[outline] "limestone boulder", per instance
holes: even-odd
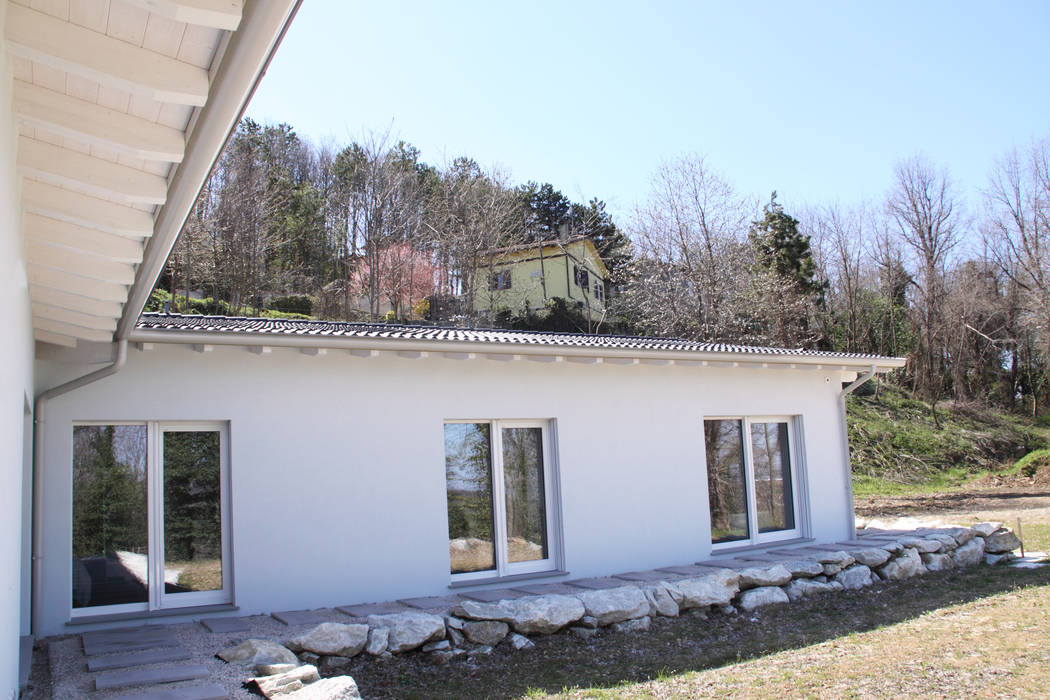
[[[952,556],[956,566],[961,567],[966,567],[975,565],[983,561],[985,541],[982,537],[976,537],[965,544],[959,547],[953,552]]]
[[[785,603],[789,602],[789,597],[782,588],[769,586],[750,589],[742,592],[738,597],[737,606],[741,609],[747,611],[751,611],[759,607],[774,604]]]
[[[785,591],[790,601],[796,601],[804,597],[816,594],[836,591],[842,589],[842,585],[837,583],[829,582],[820,582],[807,579],[795,579],[785,587]]]
[[[943,553],[925,553],[921,554],[921,558],[924,565],[928,571],[939,571],[949,569],[955,567],[955,562],[950,553],[945,552]]]
[[[917,550],[920,553],[931,553],[936,552],[941,549],[941,543],[935,539],[924,537],[909,537],[900,538],[900,542],[903,546]]]
[[[838,574],[842,569],[840,565],[831,563],[827,563],[823,565],[823,574],[827,577],[832,577]]]
[[[285,673],[253,678],[248,681],[263,697],[270,698],[288,695],[320,680],[320,676],[316,667],[312,665],[303,665]]]
[[[972,528],[952,527],[945,530],[955,538],[957,545],[961,546],[973,539],[977,534]]]
[[[306,651],[324,656],[337,656],[351,658],[355,656],[363,650],[368,640],[369,626],[362,624],[346,624],[331,622],[326,622],[317,625],[306,632],[288,641],[286,646],[294,652]]]
[[[1013,532],[1004,528],[985,538],[985,552],[991,554],[1010,552],[1021,547],[1021,542]]]
[[[1003,527],[1003,522],[993,521],[991,522],[984,522],[973,525],[971,528],[979,537],[989,537]]]
[[[551,594],[547,595],[528,597],[501,602],[511,611],[510,625],[520,634],[551,634],[583,617],[585,613],[584,604],[575,596]]]
[[[216,656],[228,663],[250,666],[257,666],[263,664],[290,664],[298,666],[300,659],[290,650],[278,643],[267,639],[249,639],[237,645],[219,651]]]
[[[610,629],[615,632],[638,632],[648,630],[651,624],[651,618],[647,616],[631,619],[624,621],[614,623],[610,625]]]
[[[351,676],[337,676],[319,680],[299,690],[283,696],[289,700],[362,700],[356,683]]]
[[[838,582],[845,590],[858,590],[871,584],[871,579],[872,571],[868,566],[861,564],[855,564],[855,565],[843,570],[835,576],[834,581]]]
[[[388,629],[388,650],[393,653],[400,653],[421,647],[428,642],[443,639],[445,635],[445,622],[442,616],[421,612],[410,611],[400,613],[380,615],[372,615],[368,617],[368,624],[373,627],[384,627]]]
[[[467,622],[463,625],[462,632],[466,639],[475,644],[490,646],[496,645],[506,637],[509,631],[509,625],[503,622],[492,620],[486,620],[482,621],[471,621]]]
[[[377,656],[387,651],[389,636],[389,629],[385,627],[377,627],[370,630],[365,650],[369,655]]]
[[[677,617],[680,611],[678,601],[680,594],[665,582],[661,581],[644,585],[641,589],[649,604],[649,616],[661,615],[667,617]]]
[[[650,607],[649,602],[642,590],[633,586],[624,586],[610,589],[585,591],[575,596],[584,604],[585,614],[595,618],[599,626],[604,626],[648,615]]]
[[[801,558],[780,562],[780,565],[786,568],[793,578],[810,578],[823,574],[823,566],[818,562],[812,559],[807,559]]]
[[[916,575],[924,571],[920,555],[916,549],[908,547],[902,553],[891,560],[878,569],[878,573],[883,580],[902,580]]]
[[[953,535],[943,532],[929,533],[926,537],[937,541],[941,543],[940,552],[944,553],[952,551],[958,547],[958,543]]]
[[[528,638],[520,634],[511,634],[508,638],[509,642],[515,650],[519,650],[529,649],[535,647],[535,643]]]
[[[995,554],[986,554],[984,558],[986,564],[992,566],[1004,563],[1007,563],[1015,558],[1015,555],[1011,552],[1005,552],[1007,553]]]
[[[740,589],[783,585],[792,579],[792,574],[787,568],[780,564],[776,564],[772,566],[755,567],[743,569],[738,572],[740,577],[739,584]]]
[[[851,551],[851,554],[857,562],[871,568],[879,567],[887,562],[891,556],[891,553],[885,549],[873,547]]]
[[[855,561],[854,557],[846,551],[829,549],[827,550],[815,550],[812,555],[815,560],[821,564],[831,564],[839,566],[840,568],[846,568],[852,565]]]
[[[679,592],[682,597],[679,606],[681,610],[703,607],[728,605],[739,590],[739,576],[736,572],[726,569],[713,569],[711,573],[696,577],[679,580],[670,584]]]
[[[451,621],[460,618],[471,620],[495,620],[510,623],[514,616],[512,611],[507,604],[508,600],[492,603],[469,600],[463,600],[451,609],[452,616]]]

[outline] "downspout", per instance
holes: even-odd
[[[841,390],[838,396],[840,407],[840,427],[843,459],[846,502],[848,509],[848,524],[847,539],[854,539],[856,535],[856,527],[852,483],[851,458],[848,437],[846,410],[846,397],[875,376],[877,369],[873,364],[863,375]]]
[[[42,580],[43,544],[43,490],[44,482],[43,471],[44,461],[43,457],[45,440],[44,435],[45,413],[48,402],[52,399],[117,373],[125,364],[127,353],[127,338],[121,338],[116,341],[116,357],[111,364],[43,392],[36,397],[34,404],[33,493],[32,534],[31,633],[36,634],[41,626],[43,596],[40,588]]]

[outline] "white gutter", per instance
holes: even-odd
[[[360,337],[345,336],[253,333],[232,331],[191,331],[152,329],[134,329],[127,339],[140,343],[255,347],[320,348],[329,349],[393,351],[472,353],[476,355],[530,355],[619,359],[668,360],[716,367],[781,368],[820,369],[831,371],[853,371],[874,366],[879,370],[886,371],[905,366],[904,358],[853,358],[837,356],[818,356],[684,350],[636,349],[593,346],[569,346],[545,344],[406,338]]]
[[[856,539],[856,528],[852,482],[851,457],[849,445],[846,409],[846,397],[862,385],[874,377],[878,368],[873,364],[868,371],[839,392],[838,396],[840,407],[840,429],[842,448],[846,502],[848,510],[848,524],[847,539]]]
[[[116,342],[116,355],[113,362],[107,366],[47,390],[37,396],[34,403],[33,495],[32,528],[32,573],[31,596],[31,632],[35,633],[40,629],[43,597],[40,588],[44,555],[43,542],[43,496],[44,478],[43,474],[44,456],[44,427],[48,402],[54,398],[117,373],[125,364],[127,353],[127,340],[123,339]]]
[[[152,237],[147,245],[116,332],[116,338],[126,338],[134,327],[173,248],[197,197],[237,124],[300,5],[303,0],[258,0],[245,4],[241,24],[231,38],[210,86],[208,103],[201,109],[186,146],[185,155],[169,184],[167,200],[157,216]]]

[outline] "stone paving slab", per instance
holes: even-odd
[[[595,577],[593,578],[588,578],[566,581],[565,585],[580,589],[595,590],[604,590],[621,587],[627,584],[623,580],[612,577]]]
[[[199,664],[183,664],[158,668],[128,670],[104,672],[98,674],[95,678],[95,686],[98,691],[130,686],[194,680],[209,678],[210,674],[206,666]]]
[[[217,684],[207,684],[207,685],[160,689],[126,695],[119,696],[113,700],[228,700],[228,694],[222,686]]]
[[[181,648],[175,647],[133,652],[129,652],[88,659],[87,664],[87,671],[92,672],[158,663],[189,660],[192,656],[189,652]]]
[[[167,647],[178,647],[178,642],[170,636],[170,631],[164,635],[154,634],[128,637],[121,639],[92,638],[85,635],[82,639],[84,653],[88,656],[95,656],[118,652],[126,652]]]
[[[498,589],[489,589],[467,592],[459,594],[462,598],[468,599],[480,602],[498,602],[501,600],[516,599],[522,597],[527,594],[520,591],[508,588],[502,588]]]
[[[758,553],[751,555],[742,555],[737,558],[753,566],[758,565],[763,565],[772,566],[787,560],[797,559],[797,557],[781,556],[776,556],[771,553]]]
[[[629,582],[653,582],[667,579],[666,572],[655,570],[649,570],[647,571],[638,571],[615,575],[614,578]]]
[[[203,618],[198,622],[210,632],[215,633],[226,633],[248,631],[251,627],[247,619],[240,617],[220,617],[216,618]]]
[[[317,624],[325,621],[324,615],[315,610],[297,610],[295,611],[284,611],[271,613],[272,617],[282,623],[289,626],[308,624]]]
[[[706,567],[701,567],[694,565],[687,565],[683,566],[677,566],[663,567],[657,570],[658,571],[681,576],[697,576],[709,574],[710,570]]]
[[[403,605],[420,610],[434,610],[450,608],[463,601],[459,595],[450,595],[448,596],[429,596],[413,598],[401,599],[397,601]]]
[[[562,594],[569,594],[578,593],[580,589],[568,585],[563,583],[552,583],[548,584],[532,584],[513,587],[514,589],[523,593],[533,595]]]
[[[696,562],[696,566],[707,568],[718,568],[736,570],[746,568],[752,568],[756,565],[754,563],[740,558],[731,558],[729,559],[715,559]]]
[[[336,610],[352,617],[359,618],[365,618],[371,615],[375,615],[392,614],[404,612],[410,609],[406,606],[396,601],[388,601],[390,602],[373,603],[350,605],[337,607]]]

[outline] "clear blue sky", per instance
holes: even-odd
[[[646,196],[649,177],[662,160],[697,151],[743,192],[764,198],[775,188],[787,204],[880,200],[890,185],[894,163],[919,152],[947,168],[973,206],[994,160],[1008,149],[1050,135],[1050,2],[797,2],[464,2],[357,2],[305,0],[247,113],[258,121],[290,123],[302,136],[344,144],[368,130],[387,130],[421,148],[423,160],[437,165],[462,154],[509,170],[514,182],[549,181],[575,201],[598,196],[620,215]]]

